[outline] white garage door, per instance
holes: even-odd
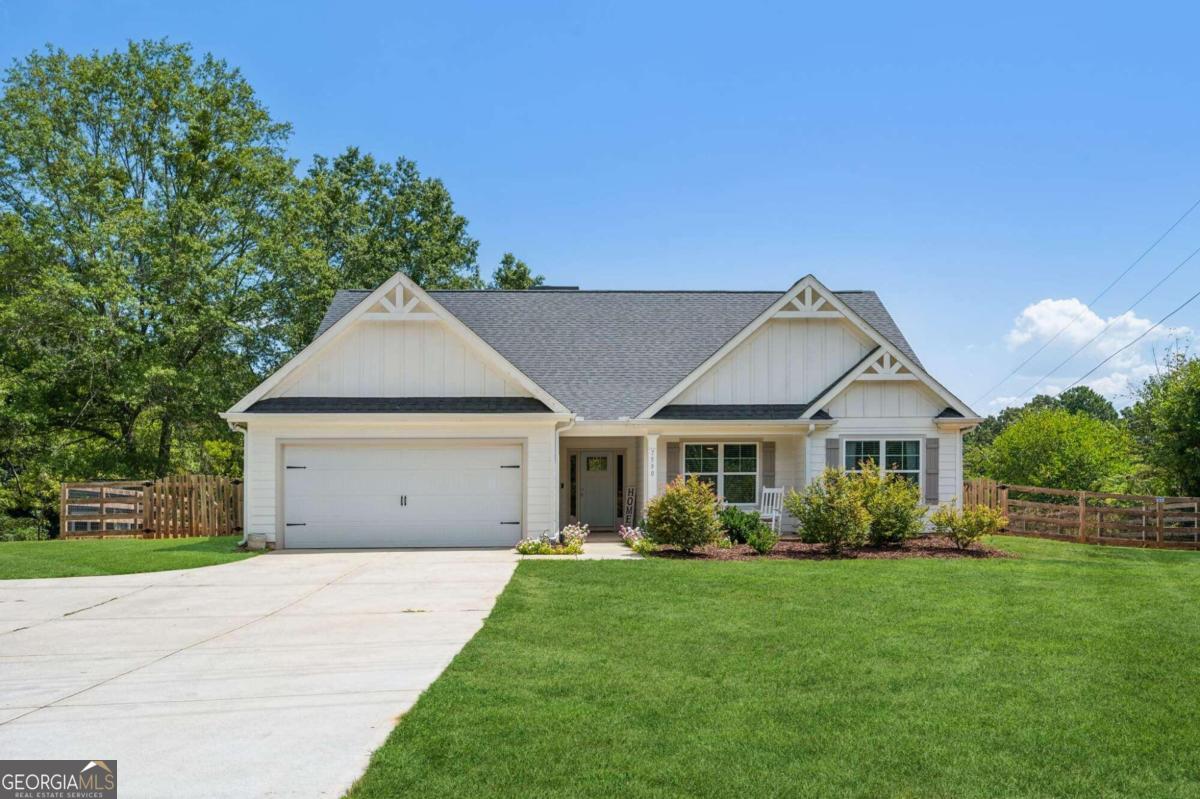
[[[339,548],[512,546],[521,535],[521,446],[433,442],[427,443],[297,446],[284,447],[284,548]]]

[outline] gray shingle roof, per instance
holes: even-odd
[[[748,420],[752,421],[797,420],[809,406],[805,404],[745,404],[723,405],[690,405],[672,404],[664,407],[654,415],[654,419],[685,420]],[[815,413],[813,418],[825,420],[831,418],[823,409]]]
[[[253,413],[529,413],[550,412],[550,408],[539,400],[529,397],[279,397],[261,400],[253,404],[246,412]]]
[[[640,414],[782,296],[780,292],[678,291],[431,291],[432,296],[491,346],[572,411],[590,420],[611,420]],[[835,292],[843,301],[909,358],[920,362],[877,295],[870,291]],[[338,291],[316,333],[320,335],[370,294],[368,290]]]

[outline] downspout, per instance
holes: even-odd
[[[227,425],[231,431],[242,434],[244,439],[247,432],[247,427],[245,423],[240,423],[231,421],[227,421]],[[242,537],[238,544],[239,547],[245,546],[247,542],[247,527],[243,518]],[[244,513],[246,506],[244,494],[246,483],[243,479],[242,487],[243,493],[243,500],[242,505]],[[243,453],[245,452],[245,442],[243,439]]]
[[[554,453],[554,464],[555,482],[559,483],[558,496],[555,503],[555,522],[556,526],[555,533],[562,528],[560,515],[562,502],[561,466],[560,459],[561,444],[560,435],[574,427],[579,417],[574,413],[567,422],[555,422]]]

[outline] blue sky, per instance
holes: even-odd
[[[23,2],[0,0],[0,58],[6,63],[49,42],[71,51],[111,50],[130,38],[167,37],[216,54],[239,66],[276,117],[294,124],[291,151],[301,161],[356,145],[385,159],[403,155],[446,182],[480,246],[485,271],[510,249],[554,282],[593,288],[783,288],[810,271],[832,288],[873,288],[880,293],[933,374],[985,413],[1020,393],[1114,318],[1110,331],[1042,386],[1061,389],[1200,288],[1200,257],[1185,266],[1127,317],[1119,316],[1132,301],[1200,244],[1199,209],[1093,308],[1083,307],[1200,197],[1197,8],[1184,5],[924,5],[918,9],[866,4],[424,3]],[[1130,383],[1154,369],[1154,355],[1200,326],[1200,300],[1171,320],[1178,330],[1151,335],[1088,379],[1119,401]],[[991,396],[975,401],[1064,324],[1080,320]]]

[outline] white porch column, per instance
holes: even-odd
[[[658,442],[659,434],[649,433],[643,436],[641,473],[642,481],[642,506],[657,494],[658,475],[657,471],[658,451]]]

